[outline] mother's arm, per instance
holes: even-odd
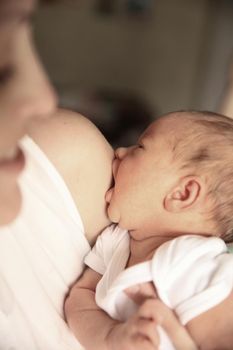
[[[105,193],[109,187],[112,179],[112,174],[111,167],[113,156],[113,151],[111,147],[99,130],[87,119],[75,112],[64,110],[58,110],[55,115],[47,120],[33,122],[29,130],[29,134],[45,153],[50,160],[55,166],[63,178],[69,190],[80,213],[88,240],[92,243],[103,228],[110,224],[106,214]]]

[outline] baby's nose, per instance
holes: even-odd
[[[120,147],[116,149],[115,152],[115,157],[118,159],[123,159],[127,152],[127,147]]]

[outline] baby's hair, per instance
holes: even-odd
[[[182,169],[188,169],[192,170],[193,174],[209,174],[208,179],[208,184],[209,189],[208,193],[212,202],[212,209],[209,215],[209,219],[214,221],[225,242],[228,243],[233,241],[233,120],[223,115],[211,112],[201,111],[182,111],[171,113],[170,116],[178,117],[181,121],[181,131],[180,136],[175,135],[175,129],[173,132],[173,154],[176,159],[180,160]],[[190,124],[185,122],[182,130],[182,119],[186,121],[190,121]]]

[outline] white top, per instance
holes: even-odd
[[[85,236],[82,221],[71,196],[63,180],[54,167],[39,148],[30,138],[26,137],[21,143],[27,155],[27,166],[20,179],[20,185],[23,195],[23,204],[21,212],[17,219],[9,226],[0,228],[0,350],[31,350],[78,350],[82,348],[69,330],[64,320],[63,311],[63,302],[69,287],[83,270],[83,258],[90,248]]]
[[[182,324],[186,324],[193,318],[218,304],[228,296],[233,288],[233,255],[228,253],[225,243],[220,238],[207,238],[193,235],[181,236],[165,243],[157,249],[152,259],[125,269],[129,254],[129,237],[127,231],[121,229],[117,226],[111,225],[98,238],[95,246],[85,258],[85,263],[94,270],[103,275],[96,288],[96,303],[112,317],[119,320],[126,320],[136,309],[136,305],[125,295],[124,290],[134,284],[152,281],[160,298],[166,305],[175,310]]]

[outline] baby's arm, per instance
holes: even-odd
[[[86,350],[108,350],[154,350],[158,349],[159,339],[156,329],[156,319],[157,315],[153,312],[157,309],[153,305],[157,301],[151,299],[144,302],[135,314],[125,322],[120,322],[112,319],[102,310],[97,305],[95,301],[95,288],[102,276],[98,273],[87,267],[80,279],[72,289],[65,303],[65,310],[67,321],[70,327],[75,335]]]
[[[98,273],[89,268],[86,268],[82,276],[71,290],[71,291],[65,303],[65,312],[68,324],[80,342],[80,343],[84,345],[86,349],[105,349],[103,344],[110,330],[117,322],[113,320],[96,305],[95,298],[95,288],[102,276]]]
[[[233,291],[226,299],[216,306],[203,313],[189,322],[188,321],[187,328],[198,346],[199,349],[204,350],[232,350],[233,346]]]

